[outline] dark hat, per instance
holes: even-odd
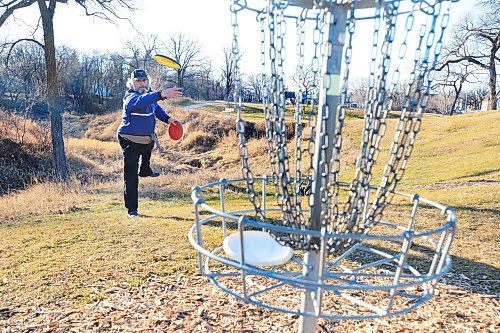
[[[147,73],[142,69],[135,69],[131,74],[131,78],[134,80],[145,79],[147,80],[148,78]]]

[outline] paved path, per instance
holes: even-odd
[[[194,104],[187,106],[185,106],[184,109],[187,110],[187,111],[196,109],[201,107],[214,105],[223,104],[227,104],[227,102],[210,102],[206,103],[198,104]]]

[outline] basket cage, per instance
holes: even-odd
[[[192,196],[195,210],[195,223],[189,233],[190,242],[197,251],[201,272],[227,293],[251,303],[304,317],[322,317],[330,319],[365,319],[400,314],[412,310],[432,297],[437,282],[452,267],[449,251],[456,227],[456,219],[453,209],[418,196],[399,192],[395,189],[403,177],[429,100],[435,68],[449,19],[451,0],[376,0],[328,1],[304,0],[286,1],[233,0],[231,6],[233,32],[232,49],[235,77],[234,99],[237,116],[236,127],[242,170],[242,179],[225,179],[193,188]],[[251,152],[242,103],[244,94],[240,45],[247,42],[239,37],[245,14],[252,16],[260,46],[254,55],[261,60],[260,79],[268,156],[264,164],[260,153]],[[267,267],[247,257],[248,232],[259,229],[270,234],[282,246],[293,250],[292,260]],[[358,151],[352,169],[346,168],[346,156],[353,151],[346,146],[346,114],[354,102],[359,109],[352,114],[362,119]],[[353,102],[358,65],[367,76],[361,100]],[[232,255],[221,245],[231,234],[236,237],[239,254]],[[388,150],[380,145],[389,128],[393,130]],[[307,332],[315,325],[307,320],[302,332]],[[232,199],[243,195],[249,199],[246,203]],[[294,55],[289,45],[297,46]],[[392,116],[395,123],[387,123]]]

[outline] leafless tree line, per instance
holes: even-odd
[[[150,36],[126,41],[122,52],[102,53],[80,53],[66,46],[56,48],[57,85],[58,107],[63,110],[78,113],[92,113],[103,112],[120,106],[128,76],[134,68],[144,68],[149,72],[153,85],[174,85],[182,87],[186,95],[200,100],[232,99],[234,73],[232,55],[226,50],[220,50],[226,61],[221,69],[214,68],[211,61],[203,57],[200,45],[194,40],[181,33],[171,37],[162,44],[158,36]],[[33,43],[23,42],[17,44],[13,49],[5,48],[0,54],[0,96],[4,96],[0,102],[6,109],[23,110],[30,97],[36,97],[41,103],[34,110],[35,116],[48,112],[44,97],[46,90],[45,67],[43,49]],[[152,59],[152,55],[158,53],[167,55],[178,61],[182,67],[178,70],[168,69],[159,65]]]
[[[62,121],[61,112],[66,108],[79,112],[95,112],[119,106],[128,74],[134,68],[143,68],[149,71],[155,84],[168,83],[182,87],[185,95],[200,99],[230,99],[234,91],[236,59],[229,49],[221,50],[224,61],[222,68],[214,68],[210,59],[203,57],[201,45],[195,40],[181,33],[173,35],[165,39],[158,36],[141,36],[125,42],[122,52],[82,54],[68,47],[56,47],[53,20],[58,3],[71,3],[82,8],[86,15],[112,21],[125,18],[117,14],[123,9],[133,11],[133,0],[0,0],[0,29],[24,8],[37,7],[40,15],[38,22],[34,23],[32,33],[24,38],[6,41],[0,48],[0,101],[9,107],[39,111],[45,109],[49,113],[55,173],[60,179],[65,180],[68,175],[62,135]],[[454,110],[466,84],[478,81],[481,75],[487,77],[488,109],[496,109],[498,96],[497,70],[500,60],[498,53],[500,46],[500,9],[497,0],[481,0],[484,15],[475,18],[465,17],[456,28],[452,43],[445,48],[444,59],[438,69],[441,74],[433,92],[445,101],[436,106],[434,110]],[[244,101],[261,101],[263,96],[261,76],[253,74],[243,76],[243,91]],[[157,52],[166,54],[180,63],[182,68],[176,70],[168,70],[154,63],[151,56]],[[482,86],[468,93],[468,101],[476,107],[482,102],[484,87]],[[401,97],[408,88],[403,85],[395,87],[392,99],[394,108],[404,102]],[[304,75],[294,80],[307,95],[312,83],[310,75]],[[363,84],[356,88],[353,83],[352,98],[363,96]],[[43,38],[38,37],[37,30],[43,31]]]

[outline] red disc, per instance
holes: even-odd
[[[182,138],[184,134],[184,130],[183,126],[179,121],[175,121],[169,125],[168,131],[170,138],[174,140],[178,140]]]

